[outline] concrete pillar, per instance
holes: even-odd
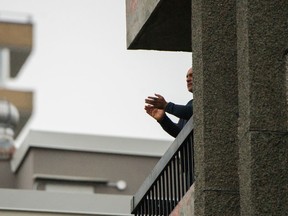
[[[240,214],[239,199],[238,156],[238,137],[237,133],[238,121],[238,100],[237,77],[237,48],[236,25],[236,1],[223,1],[193,0],[192,5],[192,38],[193,44],[192,48],[193,52],[194,104],[195,115],[194,116],[195,127],[194,131],[195,151],[196,180],[195,191],[195,215],[199,216],[206,215],[220,216],[227,215],[231,216]]]
[[[1,48],[0,46],[0,87],[4,87],[6,83],[6,82],[10,76],[10,50],[7,48]]]
[[[239,165],[241,208],[241,215],[245,216],[270,215],[287,215],[288,209],[288,168],[287,113],[285,71],[285,58],[283,55],[287,47],[288,35],[288,24],[287,20],[288,10],[288,0],[282,0],[274,1],[266,0],[258,1],[241,0],[237,2],[237,12],[238,56],[239,96],[239,146],[240,152],[239,161]]]

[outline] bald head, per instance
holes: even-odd
[[[193,72],[192,67],[188,69],[186,77],[187,87],[187,88],[189,92],[193,93]]]

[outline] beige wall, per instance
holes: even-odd
[[[0,161],[0,188],[15,188],[15,175],[11,172],[11,168],[10,161],[6,160],[8,161]]]
[[[33,177],[35,175],[53,175],[82,177],[86,177],[98,179],[106,179],[110,182],[116,182],[120,180],[123,180],[127,182],[127,190],[120,191],[114,187],[108,187],[104,184],[95,186],[95,193],[116,194],[131,195],[135,193],[149,174],[160,158],[158,157],[138,156],[117,154],[103,153],[72,151],[49,149],[31,148],[17,173],[17,185],[19,189],[33,189],[34,182]]]
[[[20,47],[24,48],[28,47],[32,47],[33,39],[33,25],[31,24],[25,24],[6,22],[0,22],[0,45],[4,46],[15,47]]]
[[[23,159],[25,160],[22,164],[21,169],[20,169],[15,173],[16,179],[16,188],[22,189],[27,188],[32,189],[33,187],[33,171],[34,167],[33,162],[33,153],[29,154],[27,154],[27,156]]]

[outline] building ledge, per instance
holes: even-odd
[[[83,215],[97,215],[126,216],[130,216],[130,204],[131,196],[119,195],[91,194],[85,194],[48,192],[27,190],[0,189],[0,214],[2,211],[17,212],[29,212],[33,213],[37,212],[48,213],[56,213]]]
[[[0,48],[8,48],[10,51],[10,77],[15,78],[31,53],[33,44],[33,24],[30,22],[25,23],[13,22],[4,21],[0,20]]]
[[[172,141],[161,140],[157,140],[134,138],[116,137],[110,136],[74,134],[66,133],[37,131],[31,130],[21,145],[16,151],[11,161],[12,172],[15,172],[19,167],[24,159],[30,148],[41,148],[61,150],[76,151],[102,153],[114,154],[127,155],[144,156],[151,157],[162,157],[165,152],[169,147]]]
[[[172,0],[168,1],[162,0],[153,1],[145,0],[126,0],[126,18],[127,40],[127,49],[134,49],[156,50],[171,51],[183,51],[192,52],[191,26],[191,1],[183,0]]]

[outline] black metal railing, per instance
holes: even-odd
[[[157,216],[159,215],[166,216],[170,214],[194,182],[194,178],[193,135],[193,121],[191,116],[191,118],[184,127],[166,152],[156,165],[134,196],[131,201],[131,213],[137,216]]]

